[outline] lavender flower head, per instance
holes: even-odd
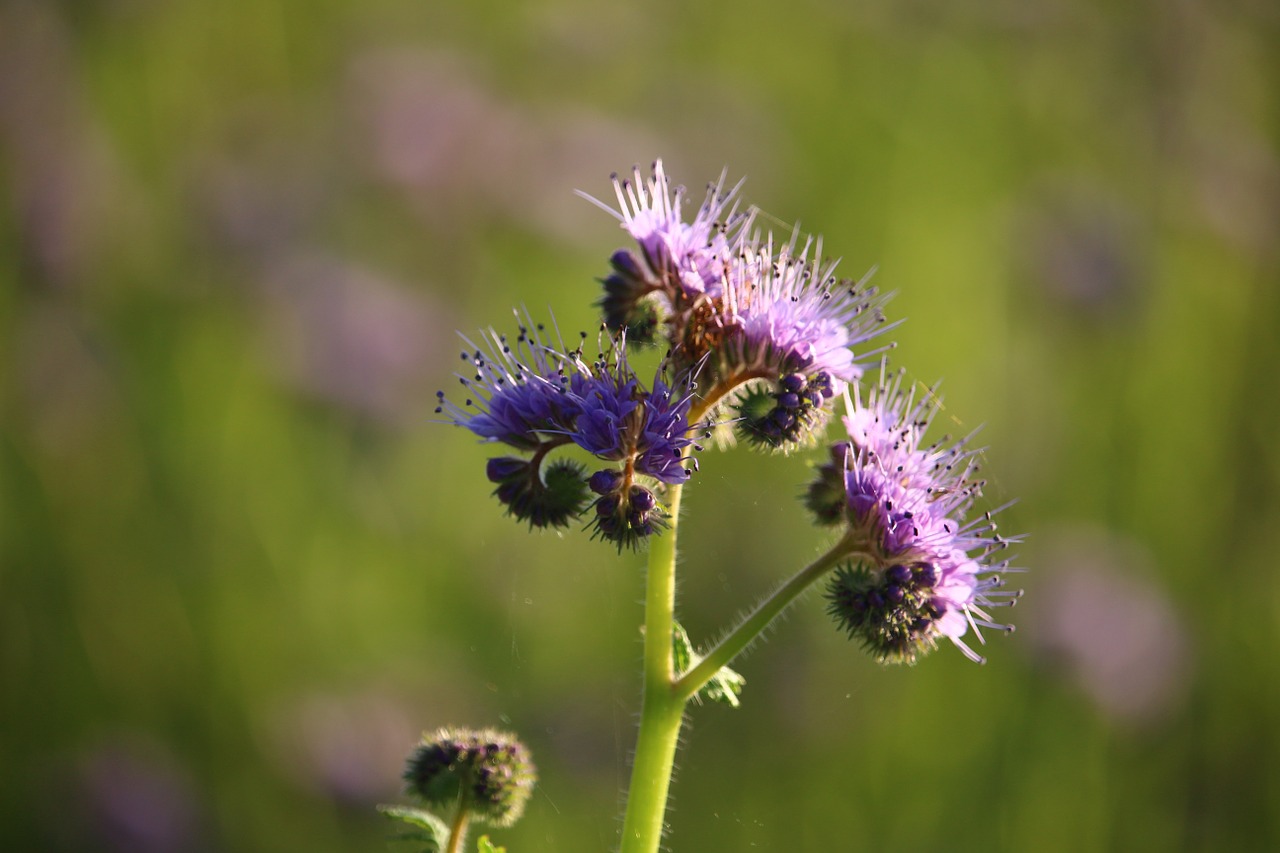
[[[861,362],[880,351],[855,354],[854,350],[884,330],[883,299],[864,283],[834,277],[835,263],[821,264],[821,239],[809,240],[797,251],[798,235],[774,254],[772,235],[746,247],[729,272],[722,323],[726,340],[724,357],[737,369],[757,375],[780,376],[800,370],[810,376],[826,372],[836,395],[843,392],[847,383],[856,381],[863,373]]]
[[[605,294],[600,302],[606,324],[612,329],[627,329],[633,340],[665,338],[676,370],[698,371],[701,405],[710,408],[722,401],[733,403],[739,434],[753,445],[785,451],[813,440],[825,424],[832,399],[862,374],[861,362],[880,351],[864,351],[862,345],[886,328],[880,308],[884,301],[872,287],[834,277],[835,264],[821,261],[821,240],[806,240],[801,248],[798,230],[787,244],[776,248],[772,236],[751,232],[755,209],[740,212],[737,197],[740,183],[725,193],[722,181],[709,189],[707,198],[689,223],[682,218],[684,190],[671,188],[660,160],[647,181],[637,171],[633,181],[614,181],[619,210],[594,202],[615,216],[637,243],[638,251],[618,250],[611,258],[612,273],[603,280]]]
[[[863,375],[861,361],[889,347],[857,354],[855,350],[887,328],[881,308],[884,300],[873,287],[834,277],[835,263],[820,264],[821,240],[810,240],[797,252],[798,233],[774,255],[772,236],[744,248],[727,274],[724,304],[717,338],[723,342],[717,352],[721,375],[756,380],[738,397],[737,414],[740,435],[753,444],[785,451],[815,439],[825,425],[830,401]]]
[[[880,382],[862,403],[858,392],[846,397],[848,412],[843,422],[851,440],[833,445],[830,464],[823,467],[809,492],[809,504],[821,523],[843,523],[859,545],[859,562],[838,572],[828,586],[829,610],[839,623],[882,661],[911,661],[946,636],[972,660],[983,660],[963,639],[970,627],[982,643],[981,627],[1010,632],[1013,627],[994,622],[986,608],[1011,605],[1021,593],[1004,591],[1000,572],[1011,569],[998,555],[1019,538],[998,535],[992,511],[970,518],[985,481],[978,479],[977,451],[968,446],[968,439],[923,446],[923,436],[940,408],[932,391],[917,399],[914,390],[904,390],[902,372],[886,379],[883,369]]]
[[[682,296],[694,298],[701,294],[718,295],[724,272],[724,266],[732,251],[731,236],[747,219],[738,215],[736,197],[740,184],[725,192],[722,181],[709,187],[706,198],[690,223],[684,223],[682,212],[686,190],[679,185],[673,189],[665,173],[661,159],[653,164],[652,176],[646,181],[636,168],[632,180],[620,180],[616,174],[612,179],[619,206],[617,211],[600,206],[619,218],[622,226],[638,244],[644,263],[671,300]]]

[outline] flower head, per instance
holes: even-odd
[[[834,577],[828,590],[831,612],[843,626],[883,660],[912,660],[942,637],[950,639],[971,659],[982,660],[962,639],[971,626],[981,642],[980,627],[1009,631],[1012,627],[996,623],[984,608],[1013,604],[1019,593],[1002,591],[1000,572],[1010,568],[998,555],[1014,540],[998,535],[991,511],[971,518],[985,481],[978,479],[977,452],[968,446],[968,439],[922,446],[922,439],[939,408],[932,391],[917,400],[914,390],[903,389],[903,373],[887,378],[882,367],[881,379],[864,406],[857,393],[847,397],[848,414],[843,420],[851,440],[836,445],[809,492],[809,505],[824,524],[841,515],[859,545],[860,561]]]
[[[836,394],[863,374],[861,362],[874,353],[854,351],[884,330],[883,299],[874,287],[834,276],[835,264],[821,262],[821,239],[809,240],[797,251],[798,235],[775,253],[772,236],[748,245],[730,269],[721,321],[726,342],[720,357],[729,361],[737,369],[777,377],[799,372],[807,376],[827,375]]]
[[[472,366],[471,374],[458,374],[460,383],[470,394],[462,407],[448,399],[443,391],[437,392],[437,414],[446,414],[454,424],[467,428],[484,440],[501,442],[523,450],[534,450],[549,437],[563,434],[566,425],[572,423],[578,414],[578,400],[570,391],[575,380],[580,382],[590,371],[581,358],[581,347],[569,351],[561,338],[556,346],[544,339],[545,325],[533,323],[526,313],[514,344],[507,336],[490,329],[482,333],[479,345],[464,337],[471,350],[461,352],[461,358]]]
[[[647,180],[636,167],[631,180],[621,179],[615,174],[612,179],[619,207],[617,211],[601,205],[620,219],[621,225],[637,243],[644,269],[629,263],[631,274],[638,278],[648,276],[650,281],[673,297],[680,293],[689,296],[706,293],[714,296],[721,284],[725,263],[733,248],[733,235],[750,217],[738,214],[736,195],[740,184],[725,191],[723,181],[708,187],[706,198],[689,223],[684,221],[683,212],[686,190],[681,186],[671,187],[661,160],[656,160]]]
[[[520,817],[536,782],[536,769],[526,746],[512,734],[488,729],[474,730],[443,728],[425,737],[408,759],[404,777],[408,790],[431,806],[446,807],[458,804],[475,818],[497,826],[510,826]]]
[[[459,377],[471,394],[464,407],[451,402],[440,391],[438,411],[487,441],[504,443],[532,455],[529,459],[507,456],[490,458],[486,471],[498,498],[512,515],[537,527],[566,527],[592,505],[596,510],[592,525],[608,540],[632,546],[661,527],[663,512],[650,490],[635,480],[640,476],[666,485],[686,482],[695,463],[686,452],[695,445],[688,419],[693,396],[693,383],[687,376],[669,385],[665,361],[646,390],[627,360],[625,335],[600,334],[598,356],[588,364],[581,344],[572,350],[546,342],[544,327],[528,322],[513,344],[493,330],[484,335],[489,347],[463,353],[475,368],[474,375]],[[592,499],[585,467],[571,461],[546,462],[549,452],[572,443],[600,460],[614,464],[621,479],[617,488]]]
[[[749,377],[755,385],[739,396],[736,411],[739,434],[751,443],[768,448],[785,450],[808,443],[820,434],[829,414],[829,401],[862,375],[861,360],[874,353],[856,351],[885,328],[880,306],[883,301],[874,287],[834,277],[834,264],[820,265],[821,243],[815,240],[796,252],[796,237],[774,255],[772,237],[742,253],[729,271],[717,337],[721,342],[715,356],[721,375]]]
[[[654,340],[661,334],[670,346],[669,354],[676,371],[698,372],[701,412],[726,399],[737,402],[734,420],[743,439],[757,446],[785,451],[813,440],[825,425],[832,399],[862,375],[861,362],[878,351],[866,351],[862,345],[886,328],[880,309],[884,300],[872,286],[834,277],[834,264],[821,260],[821,240],[808,239],[801,245],[798,229],[786,245],[775,247],[773,237],[751,231],[755,209],[738,212],[738,184],[725,193],[723,181],[713,187],[690,222],[683,218],[684,189],[672,189],[660,160],[647,180],[637,171],[633,180],[614,181],[619,210],[595,202],[616,217],[637,243],[637,251],[619,250],[610,258],[612,273],[602,280],[605,293],[600,303],[608,327],[627,330],[633,339]]]

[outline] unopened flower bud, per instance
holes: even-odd
[[[838,443],[831,448],[831,462],[818,467],[818,476],[808,487],[804,500],[806,507],[810,510],[818,524],[828,526],[840,523],[846,516],[848,509],[848,500],[844,479],[844,473],[851,450],[847,443]]]
[[[602,469],[595,472],[588,481],[589,488],[598,495],[605,495],[618,490],[623,480],[622,472],[610,469]]]
[[[523,459],[508,457],[490,458],[486,465],[486,475],[490,482],[497,484],[517,477],[526,476],[529,468],[529,462]]]
[[[478,731],[445,728],[426,736],[408,760],[404,776],[408,791],[435,807],[445,807],[460,803],[475,819],[499,826],[509,826],[521,816],[536,780],[536,769],[527,748],[511,734],[487,729]]]
[[[532,462],[511,458],[489,459],[486,471],[490,480],[498,484],[494,493],[516,518],[529,522],[531,527],[565,527],[581,513],[587,502],[587,487],[582,466],[568,460],[560,460],[548,466],[543,480]]]
[[[859,641],[867,651],[883,663],[898,662],[910,663],[934,647],[937,634],[935,623],[944,613],[946,603],[933,595],[933,585],[919,582],[927,575],[902,564],[895,564],[880,572],[863,565],[839,569],[829,582],[827,591],[828,611],[851,638]]]
[[[642,512],[647,512],[653,510],[656,504],[656,499],[651,491],[644,487],[637,485],[633,485],[630,491],[630,502],[632,507]]]

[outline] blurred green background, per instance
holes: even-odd
[[[738,667],[748,679],[743,708],[695,708],[678,761],[669,844],[674,851],[924,851],[1259,850],[1280,848],[1280,380],[1280,59],[1280,11],[1269,1],[1104,4],[1085,0],[641,4],[291,0],[12,0],[0,6],[0,424],[0,846],[9,851],[383,851],[389,829],[372,805],[397,799],[401,763],[421,730],[444,724],[510,726],[529,742],[543,775],[525,820],[494,837],[513,851],[606,851],[614,842],[637,706],[642,561],[576,535],[530,534],[502,515],[482,474],[486,452],[462,431],[433,423],[434,390],[452,386],[461,330],[508,323],[511,306],[552,307],[565,329],[592,328],[598,277],[625,235],[572,189],[609,198],[608,173],[663,156],[670,175],[696,190],[724,169],[767,214],[821,232],[850,277],[873,267],[898,319],[896,362],[924,383],[944,377],[947,429],[983,428],[992,505],[1016,498],[1002,529],[1027,532],[1017,635],[988,643],[985,668],[946,647],[914,668],[881,669],[862,657],[809,597]],[[823,547],[794,498],[819,455],[773,458],[708,452],[686,496],[680,613],[698,641]]]

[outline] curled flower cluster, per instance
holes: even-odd
[[[436,412],[490,442],[505,444],[530,456],[500,456],[489,459],[486,472],[498,498],[512,515],[536,527],[566,527],[594,507],[590,523],[599,537],[630,548],[661,527],[663,513],[652,488],[686,482],[696,461],[687,458],[686,449],[695,446],[687,416],[693,399],[689,382],[670,384],[665,377],[669,367],[661,367],[647,389],[636,376],[627,359],[625,335],[600,337],[600,351],[592,362],[585,361],[582,343],[570,350],[558,336],[554,342],[526,316],[514,341],[491,330],[461,355],[473,371],[458,378],[469,395],[461,406],[439,392]],[[551,450],[573,444],[610,466],[591,473],[573,460],[547,461]]]
[[[834,276],[835,264],[821,261],[821,241],[801,242],[797,232],[787,244],[775,246],[773,236],[755,230],[753,212],[741,212],[737,198],[740,184],[725,192],[723,182],[710,187],[705,200],[688,224],[681,215],[686,191],[672,187],[659,160],[647,180],[637,170],[630,181],[613,177],[619,209],[596,203],[616,217],[637,244],[637,250],[619,249],[611,258],[612,273],[603,279],[604,295],[600,301],[606,324],[635,338],[666,341],[675,366],[696,375],[701,408],[709,409],[722,400],[733,405],[740,436],[753,445],[785,451],[812,441],[826,423],[827,401],[862,375],[861,363],[879,350],[861,351],[864,344],[884,330],[883,299],[872,286]],[[825,391],[820,398],[791,396],[811,387]],[[771,397],[779,405],[763,405]]]
[[[998,555],[1014,540],[999,535],[992,512],[970,517],[985,482],[977,478],[979,464],[967,439],[923,445],[923,436],[940,408],[932,391],[917,399],[913,389],[904,389],[902,372],[888,378],[882,368],[881,379],[864,404],[857,393],[848,396],[844,424],[850,440],[836,443],[808,491],[806,502],[819,524],[845,526],[858,555],[856,562],[838,571],[828,584],[829,613],[880,660],[910,662],[945,636],[976,662],[983,659],[962,640],[970,627],[982,642],[981,628],[1009,631],[1013,628],[995,622],[984,608],[1012,605],[1020,593],[1004,591],[1000,572],[1010,568]]]
[[[459,804],[470,816],[496,826],[510,826],[521,816],[537,779],[536,769],[526,746],[513,735],[489,729],[477,730],[443,728],[425,737],[408,759],[404,775],[407,789],[430,806],[447,807]]]
[[[946,636],[974,660],[981,659],[962,638],[982,628],[1005,630],[983,609],[1011,603],[1016,596],[999,590],[1008,562],[996,559],[1009,542],[998,535],[990,513],[971,519],[982,485],[968,440],[923,445],[923,434],[937,412],[936,396],[915,396],[899,375],[887,378],[882,354],[894,345],[871,343],[886,328],[884,297],[864,280],[841,279],[822,252],[822,241],[794,232],[783,241],[757,228],[755,210],[740,202],[740,184],[715,183],[686,222],[686,190],[670,183],[660,160],[648,176],[613,177],[617,208],[585,196],[616,218],[636,245],[613,252],[599,301],[603,324],[598,357],[588,362],[581,342],[573,350],[525,317],[515,341],[491,331],[461,355],[472,371],[459,377],[469,396],[461,406],[440,395],[439,412],[487,441],[506,444],[520,454],[490,458],[487,473],[508,513],[536,527],[562,527],[584,518],[596,538],[632,548],[669,525],[663,496],[697,469],[695,435],[716,433],[709,425],[732,425],[738,439],[755,448],[785,452],[814,444],[823,436],[836,398],[847,400],[846,439],[831,446],[805,501],[820,524],[842,527],[856,561],[833,574],[828,591],[831,613],[881,661],[911,661]],[[646,387],[628,362],[628,345],[661,344],[663,364]],[[550,451],[572,444],[606,465],[593,471],[571,460],[546,461]],[[863,396],[864,367],[880,355],[880,381]]]

